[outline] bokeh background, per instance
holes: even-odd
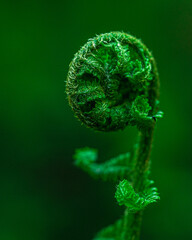
[[[1,33],[0,42],[1,54],[0,137],[0,240],[90,240],[97,231],[113,222],[123,214],[123,209],[117,205],[114,198],[115,184],[93,180],[83,172],[74,166],[72,158],[75,148],[87,146],[98,148],[101,160],[129,151],[135,139],[136,129],[127,128],[124,132],[108,133],[97,133],[81,125],[74,116],[68,104],[65,92],[65,82],[69,64],[75,53],[88,39],[100,33],[122,30],[142,39],[155,56],[158,66],[161,82],[161,108],[165,113],[165,117],[157,122],[152,158],[153,162],[151,178],[155,180],[156,185],[161,193],[161,201],[146,209],[143,222],[141,239],[169,240],[192,239],[192,144],[191,130],[192,114],[191,110],[192,98],[192,0],[147,0],[143,1],[135,0],[99,0],[95,1],[81,0],[59,0],[51,1],[45,0],[19,1],[2,0],[0,10]]]

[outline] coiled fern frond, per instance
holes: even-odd
[[[125,206],[126,210],[123,218],[119,220],[114,224],[104,229],[96,235],[95,240],[139,240],[139,235],[143,209],[151,203],[156,202],[159,198],[157,189],[151,186],[154,183],[148,179],[150,162],[150,156],[154,129],[157,119],[162,118],[163,113],[158,111],[159,99],[159,79],[155,61],[152,55],[146,47],[141,41],[130,35],[122,32],[112,32],[99,35],[89,40],[75,55],[70,65],[67,80],[66,90],[70,104],[78,119],[82,121],[85,125],[98,131],[111,131],[122,130],[127,126],[137,126],[139,133],[139,139],[133,156],[130,153],[122,154],[103,163],[97,163],[97,150],[90,148],[77,149],[74,156],[76,165],[92,176],[92,177],[119,182],[115,195],[118,204]]]

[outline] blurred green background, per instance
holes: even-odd
[[[107,0],[87,1],[81,0],[47,1],[43,0],[23,1],[15,1],[3,0],[0,8],[1,32],[0,43],[1,53],[0,136],[1,155],[0,168],[0,240],[80,240],[90,240],[97,231],[113,222],[122,215],[124,209],[117,205],[114,198],[115,188],[114,184],[95,181],[74,166],[72,158],[75,148],[87,146],[98,148],[102,160],[130,150],[136,135],[136,130],[129,128],[122,132],[110,133],[97,133],[84,127],[77,121],[68,105],[65,92],[65,82],[69,64],[75,53],[88,39],[100,33],[122,30],[142,39],[155,56],[160,74],[161,86],[161,108],[165,113],[165,117],[157,123],[152,158],[152,176],[161,194],[161,201],[147,208],[145,212],[142,229],[142,240],[168,240],[192,239],[192,165],[191,128],[192,114],[191,110],[192,96],[192,0],[167,0],[123,1]]]

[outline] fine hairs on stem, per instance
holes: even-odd
[[[75,55],[70,65],[67,79],[66,90],[68,97],[69,103],[75,113],[76,117],[88,127],[92,128],[98,131],[113,131],[122,130],[127,126],[136,126],[138,130],[138,141],[136,145],[134,154],[126,153],[113,158],[103,163],[97,163],[97,150],[90,148],[77,149],[74,156],[76,165],[94,177],[114,181],[117,185],[115,196],[118,204],[126,206],[124,216],[113,224],[103,229],[95,236],[94,240],[138,240],[140,237],[140,230],[143,211],[145,207],[151,203],[156,202],[159,198],[157,188],[153,187],[153,181],[149,180],[150,156],[151,152],[154,128],[157,120],[163,116],[162,112],[158,111],[159,99],[159,79],[155,61],[152,55],[142,42],[129,34],[121,32],[111,32],[96,36],[88,41]]]

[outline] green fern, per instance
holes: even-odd
[[[149,180],[150,157],[154,130],[157,120],[163,117],[163,113],[158,111],[159,101],[159,79],[155,61],[152,55],[143,43],[132,36],[122,32],[112,32],[110,33],[102,34],[88,41],[75,55],[71,63],[67,79],[67,84],[66,91],[68,96],[69,102],[77,117],[81,121],[88,127],[92,128],[98,131],[114,131],[123,129],[127,126],[136,126],[139,132],[138,137],[138,141],[134,146],[134,154],[126,153],[118,156],[102,163],[97,163],[98,153],[96,149],[88,148],[84,148],[76,150],[74,157],[76,165],[93,177],[118,182],[117,189],[115,195],[118,204],[125,207],[125,212],[123,217],[115,223],[101,230],[93,240],[139,240],[142,215],[144,208],[150,204],[155,202],[160,199],[157,188],[153,187],[153,181]]]

